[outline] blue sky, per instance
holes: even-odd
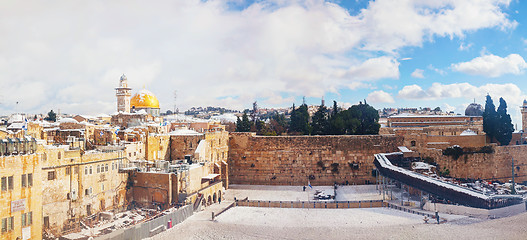
[[[474,101],[483,104],[485,95],[489,92],[497,104],[499,97],[506,98],[514,122],[519,123],[519,106],[525,97],[525,77],[527,46],[526,3],[515,0],[435,0],[425,1],[409,0],[395,1],[391,0],[369,1],[276,0],[260,1],[191,0],[171,1],[91,1],[79,2],[63,1],[5,2],[0,10],[0,90],[0,114],[5,115],[13,112],[44,113],[52,109],[66,113],[93,114],[115,112],[115,89],[122,73],[126,74],[135,93],[144,86],[159,97],[162,110],[173,109],[175,104],[182,110],[195,106],[218,106],[237,109],[249,108],[255,99],[263,107],[285,107],[301,103],[303,95],[310,104],[318,104],[323,96],[328,104],[335,99],[344,107],[366,99],[375,108],[394,107],[436,107],[461,113],[468,104]],[[179,94],[174,102],[174,90]]]

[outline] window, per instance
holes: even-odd
[[[65,172],[66,175],[70,175],[71,173],[71,167],[66,167]]]
[[[88,175],[88,166],[85,166],[84,169],[84,170],[85,173],[83,174]]]
[[[27,214],[26,216],[26,213],[22,213],[21,216],[21,226],[24,227],[25,227],[27,223],[26,218]]]
[[[9,176],[8,179],[8,190],[12,190],[14,189],[13,182],[13,176]]]
[[[27,175],[28,187],[32,187],[33,185],[33,177],[32,173],[28,173]]]
[[[100,173],[100,165],[97,165],[97,173]]]
[[[48,180],[54,180],[55,178],[55,171],[52,171],[48,172]]]
[[[13,215],[12,217],[8,217],[7,220],[7,231],[10,231],[14,229],[13,223],[14,219]]]
[[[2,177],[1,180],[1,190],[3,191],[7,191],[7,179],[6,177]]]
[[[58,159],[61,159],[61,152],[58,152]]]
[[[27,221],[28,225],[32,225],[32,212],[28,212],[30,213],[27,213]]]
[[[5,232],[7,232],[7,218],[2,218],[2,224],[1,228],[3,229],[1,229],[2,233]]]
[[[89,169],[89,174],[92,174],[93,173],[92,168],[92,166],[90,166]]]
[[[109,169],[108,164],[107,162],[105,165],[105,170],[107,173]]]
[[[414,147],[416,146],[416,141],[411,141],[411,146]]]
[[[104,184],[101,184],[101,190],[104,191]]]
[[[21,183],[22,187],[27,187],[27,176],[26,174],[22,174],[21,179]]]

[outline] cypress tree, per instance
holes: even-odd
[[[484,132],[488,135],[491,140],[492,141],[496,135],[497,131],[496,126],[498,117],[495,108],[495,106],[491,97],[491,96],[487,94],[486,98],[485,109],[483,115],[483,128]]]
[[[315,113],[312,118],[312,135],[325,135],[329,134],[329,125],[327,113],[328,111],[326,107],[324,105],[320,105],[318,109]]]
[[[512,133],[514,130],[510,115],[508,114],[507,113],[507,106],[506,101],[502,98],[500,98],[500,104],[497,111],[497,120],[496,129],[496,138],[500,144],[501,145],[508,145],[510,142],[512,138]]]

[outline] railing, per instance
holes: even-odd
[[[236,200],[235,202],[236,206],[255,207],[287,208],[328,208],[332,209],[343,208],[373,208],[386,207],[387,203],[382,200],[376,200],[354,201],[274,201],[252,200]]]

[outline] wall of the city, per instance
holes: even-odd
[[[42,189],[40,155],[38,154],[31,154],[29,155],[5,156],[0,156],[0,178],[6,180],[6,189],[0,189],[0,219],[8,219],[13,216],[13,229],[6,232],[0,232],[0,239],[17,239],[18,236],[21,239],[28,239],[22,237],[28,237],[31,239],[42,239]],[[27,218],[26,226],[22,226],[22,215],[28,216],[31,212],[31,224]],[[22,186],[22,177],[26,178],[26,186]],[[32,174],[32,181],[28,179],[27,174]],[[12,179],[12,184],[9,183],[10,176]],[[12,185],[12,190],[8,185]]]
[[[442,151],[434,149],[429,149],[420,153],[422,157],[427,157],[439,164],[440,170],[448,169],[452,177],[461,178],[483,179],[490,180],[498,180],[504,182],[511,180],[512,170],[512,158],[514,158],[516,181],[519,182],[527,181],[527,158],[524,157],[527,155],[527,145],[517,145],[513,146],[494,146],[494,153],[485,153],[463,154],[457,159],[451,156],[446,156],[442,154]]]
[[[306,185],[309,180],[312,185],[327,185],[335,182],[342,183],[348,181],[349,184],[362,184],[374,182],[376,180],[372,175],[374,153],[398,151],[397,147],[403,145],[403,138],[399,136],[384,136],[380,135],[358,136],[288,136],[270,137],[258,136],[248,133],[231,133],[229,148],[229,183],[240,184],[289,185]]]

